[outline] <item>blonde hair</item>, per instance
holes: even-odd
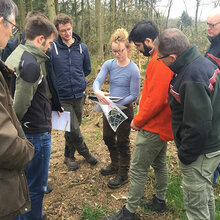
[[[112,35],[110,39],[110,43],[112,44],[113,43],[120,44],[122,42],[125,44],[126,48],[130,48],[131,46],[130,42],[129,44],[128,35],[128,33],[124,28],[120,28],[116,30],[115,31]]]

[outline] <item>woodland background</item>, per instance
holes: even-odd
[[[184,1],[185,7],[177,19],[171,19],[169,18],[172,8],[173,2],[177,0],[167,0],[166,4],[162,6],[166,8],[166,15],[161,13],[158,7],[162,0],[45,0],[15,0],[19,8],[19,15],[17,19],[17,22],[21,29],[24,27],[24,20],[28,11],[34,10],[39,11],[48,16],[48,17],[52,22],[57,13],[65,13],[69,15],[73,18],[74,25],[73,26],[73,31],[80,35],[82,39],[82,41],[88,45],[91,56],[93,69],[102,64],[104,60],[108,59],[111,55],[109,41],[110,37],[114,30],[120,27],[126,28],[128,33],[137,22],[143,19],[151,19],[155,21],[161,31],[169,27],[177,27],[184,31],[189,38],[191,42],[196,44],[201,52],[205,50],[208,44],[206,37],[206,26],[205,21],[200,21],[198,13],[200,7],[207,3],[207,0],[191,0],[196,2],[195,13],[194,20],[187,14],[187,6],[185,0],[179,0],[177,1]],[[137,52],[134,56],[135,61],[139,63],[139,66],[142,70],[141,60]],[[210,0],[209,2],[215,7],[220,6],[220,0]]]

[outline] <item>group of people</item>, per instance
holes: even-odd
[[[125,29],[119,28],[112,34],[110,42],[114,59],[106,60],[93,84],[94,93],[101,104],[110,105],[109,96],[123,97],[116,103],[126,107],[123,111],[127,118],[114,133],[107,120],[103,115],[103,139],[108,148],[111,161],[107,167],[103,167],[100,172],[103,176],[116,174],[107,184],[112,189],[118,188],[130,181],[127,204],[113,216],[104,218],[114,220],[134,220],[138,204],[161,214],[167,211],[165,199],[168,181],[168,169],[166,161],[167,141],[174,140],[177,147],[179,163],[182,172],[183,198],[188,219],[215,219],[215,205],[213,189],[213,174],[220,162],[220,90],[219,66],[220,62],[220,9],[213,12],[207,19],[207,30],[211,44],[203,57],[194,45],[191,46],[186,36],[179,29],[168,29],[160,34],[154,22],[150,20],[143,20],[136,24],[129,34]],[[90,151],[83,138],[80,128],[85,97],[86,81],[85,77],[91,73],[91,64],[88,48],[77,34],[73,32],[73,22],[70,16],[63,14],[57,15],[53,24],[42,14],[38,12],[32,12],[26,16],[24,31],[20,36],[20,44],[12,47],[12,51],[5,56],[6,62],[0,61],[0,115],[0,137],[1,141],[0,156],[0,220],[35,220],[46,219],[42,212],[42,204],[44,195],[47,189],[48,175],[51,147],[51,111],[55,110],[59,115],[63,110],[71,112],[71,132],[65,132],[65,141],[64,162],[71,172],[79,168],[74,155],[76,151],[91,165],[97,165],[98,159]],[[2,34],[0,40],[0,48],[4,49],[10,37],[19,29],[14,22],[18,12],[16,4],[11,0],[0,0],[0,30]],[[151,57],[147,67],[138,113],[134,115],[132,103],[138,98],[140,86],[140,73],[138,67],[129,57],[132,42],[144,56]],[[146,176],[151,165],[154,170],[156,183],[155,188],[155,195],[148,201],[142,200],[146,182]],[[129,136],[131,128],[138,131],[133,154],[131,159]],[[110,92],[102,91],[101,86],[109,74]]]
[[[0,0],[0,28],[2,35],[0,41],[0,47],[3,52],[2,56],[5,62],[0,61],[1,73],[1,124],[1,128],[0,173],[1,178],[0,183],[1,188],[0,201],[0,219],[11,220],[35,220],[46,219],[46,215],[43,214],[42,209],[43,198],[48,186],[48,175],[51,147],[51,116],[52,110],[56,110],[59,116],[63,110],[71,112],[71,132],[65,132],[65,157],[64,162],[70,171],[79,168],[74,156],[76,150],[89,164],[94,165],[99,161],[90,151],[84,142],[83,137],[80,131],[80,127],[85,96],[86,82],[85,78],[91,71],[91,67],[90,58],[87,46],[81,42],[80,36],[72,32],[73,21],[68,15],[62,14],[57,15],[53,25],[46,16],[39,12],[32,12],[28,13],[25,21],[24,31],[8,42],[9,38],[17,32],[19,28],[15,23],[15,19],[18,12],[16,4],[11,0]]]

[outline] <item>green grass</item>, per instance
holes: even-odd
[[[166,219],[173,220],[187,220],[183,202],[183,194],[181,185],[182,179],[181,175],[170,175],[169,179],[167,192],[166,197],[167,204],[168,210],[169,210],[167,216],[166,214]],[[111,214],[109,213],[107,214],[107,207],[103,207],[99,206],[99,205],[94,208],[89,207],[88,204],[84,204],[83,212],[81,218],[81,220],[98,220],[104,218],[105,215],[110,215]],[[220,219],[220,187],[218,188],[215,189],[215,198],[216,210],[215,215],[216,213],[216,219]],[[140,211],[147,214],[149,217],[149,214],[153,216],[155,215],[155,213],[151,211],[144,208],[140,208],[138,212]],[[96,195],[96,189],[90,188],[91,192],[95,195]],[[151,176],[151,172],[149,172],[150,174],[150,178],[152,178]]]
[[[169,180],[168,181],[168,187],[166,197],[167,205],[170,213],[172,217],[169,219],[176,219],[187,220],[187,219],[184,208],[183,199],[183,194],[181,185],[182,179],[182,177],[180,176],[170,176]]]
[[[92,118],[87,117],[83,117],[82,119],[82,123],[80,124],[84,125],[88,124],[87,123],[92,121]]]
[[[80,219],[83,220],[98,220],[104,218],[105,215],[107,210],[107,207],[96,206],[94,209],[88,206],[88,204],[84,203],[84,206],[81,217]]]

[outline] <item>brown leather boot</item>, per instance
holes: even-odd
[[[127,183],[128,183],[128,176],[122,176],[118,174],[119,175],[116,175],[112,180],[111,178],[109,182],[108,183],[108,187],[112,189],[118,188]]]
[[[114,166],[111,162],[107,167],[102,168],[100,172],[103,176],[115,174],[119,173],[118,172],[118,166]]]

